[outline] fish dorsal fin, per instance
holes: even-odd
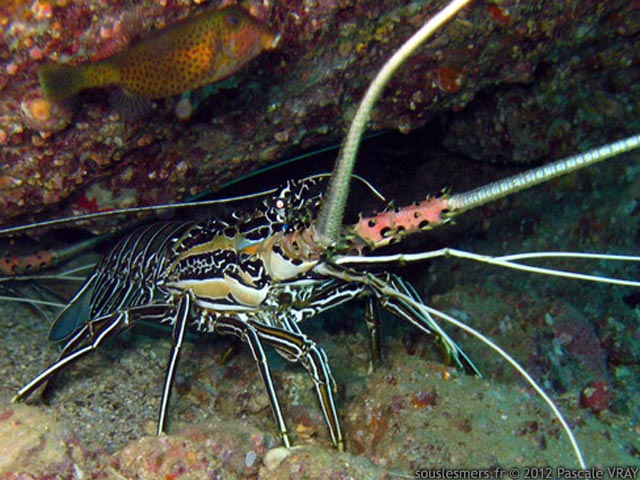
[[[159,7],[152,7],[151,15],[145,13],[142,7],[138,6],[126,12],[119,21],[114,21],[109,28],[105,25],[101,27],[101,34],[103,29],[108,38],[90,58],[92,62],[100,61],[110,57],[122,51],[131,45],[137,42],[155,30],[149,31],[149,29],[145,24],[146,18],[155,18],[160,12]]]

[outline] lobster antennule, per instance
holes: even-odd
[[[360,142],[374,105],[388,82],[406,59],[425,41],[460,11],[470,0],[454,0],[432,17],[429,21],[404,43],[384,65],[371,83],[351,123],[349,132],[342,146],[332,174],[325,198],[316,222],[313,226],[313,236],[316,243],[326,246],[335,245],[341,230],[351,176]]]

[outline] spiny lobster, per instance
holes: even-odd
[[[433,197],[409,206],[360,219],[354,226],[341,225],[356,150],[371,107],[396,66],[420,43],[467,2],[454,1],[434,18],[393,57],[391,68],[382,70],[362,103],[325,192],[323,179],[313,178],[289,181],[266,197],[261,208],[203,222],[164,222],[141,227],[125,237],[106,255],[53,324],[48,338],[64,343],[59,358],[19,390],[13,401],[23,401],[43,384],[52,382],[63,369],[143,319],[172,326],[172,346],[166,371],[157,428],[158,432],[164,432],[171,394],[186,330],[235,336],[248,343],[265,387],[282,442],[288,448],[292,443],[263,346],[270,346],[285,359],[303,364],[311,378],[334,446],[343,451],[344,442],[334,397],[336,386],[324,350],[302,332],[300,322],[354,298],[364,298],[370,306],[376,301],[386,310],[434,337],[455,363],[471,373],[480,374],[472,362],[435,321],[434,316],[456,321],[424,305],[410,285],[393,273],[370,273],[358,267],[369,263],[406,262],[459,253],[449,249],[416,256],[400,255],[381,257],[362,256],[364,252],[398,241],[404,236],[443,224],[456,214],[508,194],[640,146],[640,135],[459,195]],[[379,360],[378,318],[374,315],[367,316],[374,364]],[[571,438],[580,466],[585,464],[576,442],[559,412],[555,412]],[[554,405],[523,369],[519,370],[554,409]],[[462,328],[478,336],[470,327],[457,323]],[[509,355],[493,345],[507,359]]]

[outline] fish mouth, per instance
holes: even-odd
[[[278,45],[281,39],[281,35],[282,34],[278,33],[273,38],[268,47],[268,49],[275,49]]]

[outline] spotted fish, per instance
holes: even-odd
[[[280,37],[262,22],[252,16],[242,8],[234,5],[222,9],[205,12],[152,33],[126,49],[102,61],[74,66],[60,65],[47,65],[40,69],[39,78],[45,97],[52,102],[62,101],[88,88],[118,86],[128,95],[143,99],[160,99],[183,93],[223,79],[234,73],[265,50],[274,49]]]

